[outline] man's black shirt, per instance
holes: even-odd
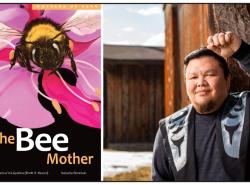
[[[229,181],[231,180],[229,175],[225,172],[220,156],[216,140],[216,130],[217,116],[217,112],[209,114],[203,114],[195,113],[195,150],[197,170],[198,171],[197,176],[197,180],[200,181],[211,181],[212,178],[213,180],[214,181]]]

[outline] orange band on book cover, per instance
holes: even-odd
[[[101,9],[101,4],[32,4],[32,10],[97,10]]]

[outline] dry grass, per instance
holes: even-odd
[[[111,177],[104,177],[104,181],[151,181],[151,167],[142,167],[137,170],[132,172],[127,172],[121,173]]]

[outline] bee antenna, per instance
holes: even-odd
[[[71,30],[64,30],[62,31],[56,35],[56,36],[51,39],[52,40],[56,39],[56,38],[62,34],[66,33],[67,32]]]

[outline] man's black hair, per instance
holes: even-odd
[[[229,75],[229,68],[227,63],[225,59],[221,56],[211,50],[204,47],[199,49],[198,49],[190,53],[185,57],[184,61],[185,69],[188,66],[189,62],[193,59],[200,58],[206,56],[212,57],[216,60],[218,61],[219,65],[223,70],[224,74],[224,76],[226,79]]]

